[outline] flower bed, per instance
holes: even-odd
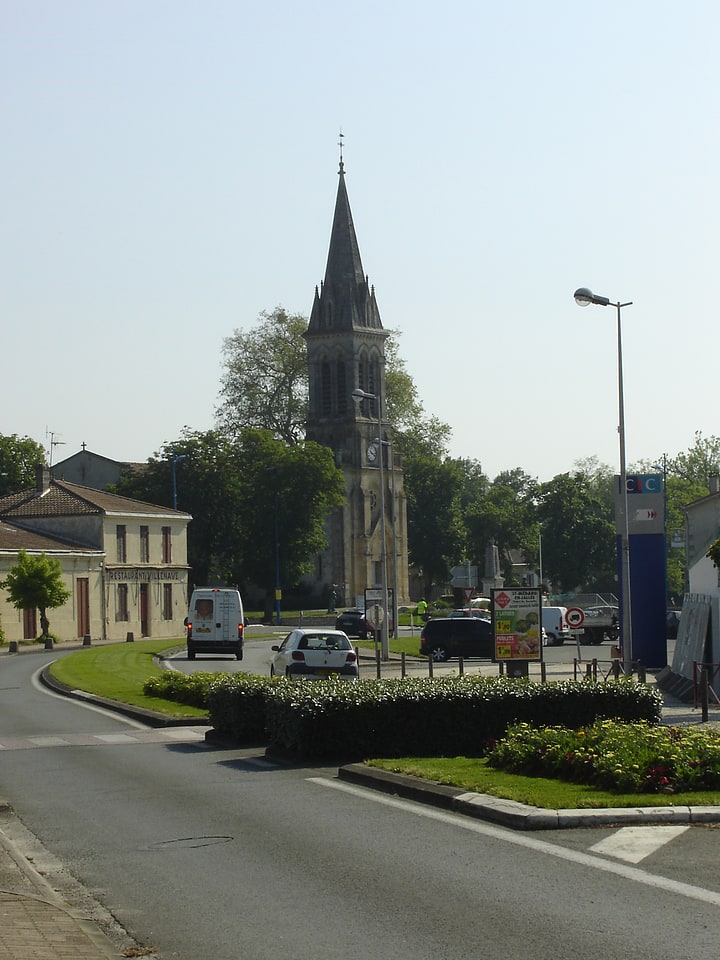
[[[603,720],[576,730],[560,727],[538,728],[523,722],[512,726],[488,757],[489,765],[512,772],[547,776],[594,785],[607,790],[624,793],[700,791],[720,789],[720,735],[716,731],[650,725],[646,723],[620,723],[610,720]]]

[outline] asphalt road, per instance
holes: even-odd
[[[0,792],[46,849],[48,877],[62,885],[62,863],[140,944],[157,946],[161,960],[242,960],[393,957],[402,960],[460,960],[492,957],[567,960],[571,958],[653,960],[715,954],[720,917],[719,831],[696,826],[670,834],[666,828],[639,828],[640,835],[610,829],[563,831],[562,837],[521,834],[339,782],[334,766],[310,767],[270,764],[259,751],[208,747],[197,730],[176,730],[177,740],[50,694],[33,686],[32,675],[55,655],[51,652],[0,660]]]

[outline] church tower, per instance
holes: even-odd
[[[344,472],[346,487],[345,505],[327,521],[328,547],[318,562],[315,582],[336,588],[341,605],[354,605],[367,587],[381,587],[383,549],[387,560],[387,585],[396,589],[396,603],[408,602],[407,515],[400,456],[395,453],[385,410],[385,342],[389,334],[383,329],[374,290],[364,273],[347,193],[341,144],[338,189],[324,281],[315,293],[306,339],[309,373],[309,403],[307,438],[333,449],[336,466]],[[375,397],[357,402],[352,395],[355,389]],[[385,508],[384,524],[381,512],[381,503]],[[380,475],[384,482],[381,496]],[[381,540],[384,525],[385,543]]]

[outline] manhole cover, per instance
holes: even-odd
[[[231,842],[234,838],[230,836],[208,836],[204,837],[193,837],[183,838],[161,841],[150,845],[147,849],[157,850],[177,848],[196,848]]]

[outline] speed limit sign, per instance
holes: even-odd
[[[566,615],[566,619],[569,627],[573,629],[581,627],[584,621],[584,613],[582,609],[578,608],[568,608]]]

